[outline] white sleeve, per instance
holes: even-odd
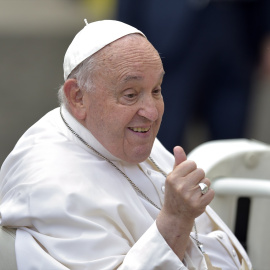
[[[45,236],[39,237],[41,236],[26,228],[17,230],[16,243],[16,255],[18,270],[27,270],[31,269],[40,270],[66,270],[70,269],[75,270],[89,269],[110,270],[116,269],[121,270],[152,270],[156,269],[177,270],[188,270],[168,245],[157,229],[155,222],[152,225],[134,245],[129,250],[126,254],[116,254],[113,251],[111,256],[99,256],[104,252],[100,249],[95,251],[91,250],[92,258],[87,258],[82,255],[83,259],[80,256],[76,251],[70,242],[71,246],[69,246],[69,240],[63,239],[65,243],[65,247],[61,248],[62,245],[61,240],[57,239],[52,240],[55,242],[50,248],[49,252],[52,253],[58,252],[57,256],[54,254],[49,254],[36,241],[34,235],[41,240]],[[103,247],[105,249],[114,250],[114,243],[111,243],[111,247],[107,242],[108,245]],[[103,241],[101,245],[107,245]],[[48,245],[48,239],[46,239]],[[100,241],[96,239],[98,243]]]
[[[162,269],[171,270],[169,269],[178,270],[187,270],[187,269],[172,250],[161,235],[158,230],[155,222],[139,240],[135,244],[126,255],[122,265],[117,269],[122,270],[122,269],[143,270]]]

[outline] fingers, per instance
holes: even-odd
[[[174,169],[171,174],[171,176],[177,178],[181,177],[185,177],[188,182],[192,185],[197,185],[201,180],[205,178],[205,173],[203,169],[199,168],[197,168],[197,166],[195,162],[190,160],[185,160],[176,167]]]
[[[197,167],[196,163],[194,161],[188,160],[184,151],[181,147],[178,146],[174,148],[175,163],[173,171],[167,176],[165,193],[164,210],[168,213],[172,213],[181,217],[185,216],[187,218],[195,218],[201,214],[205,209],[205,208],[212,200],[214,196],[214,191],[210,187],[210,180],[205,177],[205,173],[203,169]],[[204,195],[199,185],[199,183],[205,183],[208,187],[208,191]]]
[[[193,161],[187,160],[187,157],[182,147],[178,146],[177,146],[173,148],[175,160],[174,169],[175,171],[176,167],[178,167],[177,170],[178,176],[183,177],[188,175],[189,174],[193,174],[195,178],[200,177],[201,179],[205,177],[204,171],[202,169],[198,169],[196,163]]]

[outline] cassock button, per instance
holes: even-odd
[[[147,170],[147,174],[150,176],[151,174],[151,170]]]
[[[161,188],[162,193],[165,193],[165,187],[164,184]]]
[[[233,248],[232,253],[233,257],[235,257],[237,255],[235,250]]]

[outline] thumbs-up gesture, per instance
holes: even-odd
[[[185,251],[195,218],[202,214],[205,210],[206,206],[211,202],[214,197],[214,191],[210,187],[210,180],[205,177],[205,173],[202,169],[198,168],[195,162],[188,160],[184,151],[180,146],[174,148],[175,163],[173,170],[167,177],[165,185],[165,195],[163,207],[157,219],[157,226],[160,232],[168,243],[178,256],[182,259]],[[208,193],[202,194],[199,183],[205,183],[209,188]]]

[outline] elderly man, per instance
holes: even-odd
[[[214,192],[209,188],[210,184],[202,169],[197,168],[195,163],[186,159],[186,155],[181,147],[175,147],[173,156],[155,139],[161,123],[164,107],[161,91],[161,87],[164,71],[159,54],[140,31],[121,22],[105,20],[88,24],[77,34],[66,52],[64,63],[64,74],[65,82],[59,91],[61,107],[51,111],[29,129],[22,137],[4,163],[1,172],[1,225],[18,228],[16,236],[16,262],[19,270],[38,269],[77,269],[140,269],[144,270],[159,269],[251,269],[251,264],[246,253],[232,233],[208,205],[214,197]]]

